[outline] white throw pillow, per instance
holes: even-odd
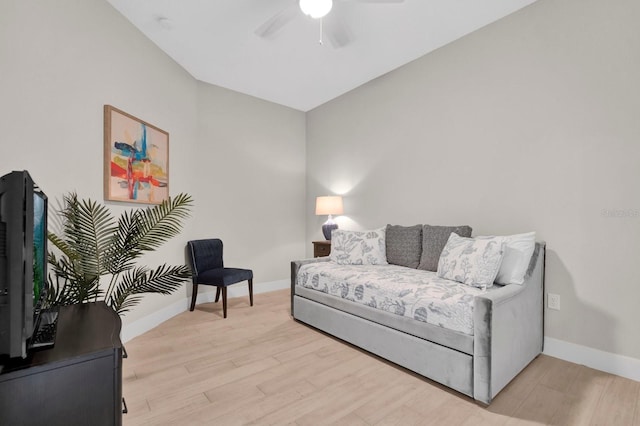
[[[465,238],[459,236],[455,233],[451,233],[439,259],[437,273],[439,277],[484,289],[492,286],[503,258],[505,245],[503,237],[487,237]]]
[[[503,237],[505,240],[505,253],[497,276],[495,282],[501,284],[517,284],[522,285],[524,282],[524,277],[528,268],[531,258],[535,248],[535,232],[519,234]]]
[[[386,247],[385,234],[386,228],[366,231],[349,231],[337,229],[332,231],[330,260],[343,265],[349,264],[354,265],[384,265],[388,264],[386,258]]]

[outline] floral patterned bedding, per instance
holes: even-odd
[[[320,262],[303,265],[299,271],[297,285],[395,314],[467,334],[473,336],[473,300],[475,295],[479,295],[496,288],[495,286],[485,290],[437,277],[437,273],[393,265],[339,265],[333,262]]]

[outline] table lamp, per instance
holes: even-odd
[[[341,196],[319,196],[316,200],[316,208],[315,215],[328,215],[328,220],[323,224],[322,229],[324,236],[327,240],[331,240],[331,233],[333,229],[337,229],[338,225],[333,220],[332,215],[337,214],[335,215],[343,214],[343,202]]]

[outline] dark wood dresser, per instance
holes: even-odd
[[[26,359],[12,359],[5,362],[0,373],[0,425],[121,425],[123,409],[122,390],[122,346],[120,338],[121,320],[117,313],[102,302],[97,302],[60,307],[54,347],[30,353]]]

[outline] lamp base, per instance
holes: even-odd
[[[333,215],[329,215],[327,220],[322,226],[323,236],[324,234],[325,239],[330,241],[331,239],[331,234],[334,229],[338,229],[338,224],[333,221],[332,216]]]
[[[322,227],[323,234],[326,240],[331,240],[331,234],[334,229],[338,229],[338,225],[335,223],[330,223],[332,224],[324,223]]]

